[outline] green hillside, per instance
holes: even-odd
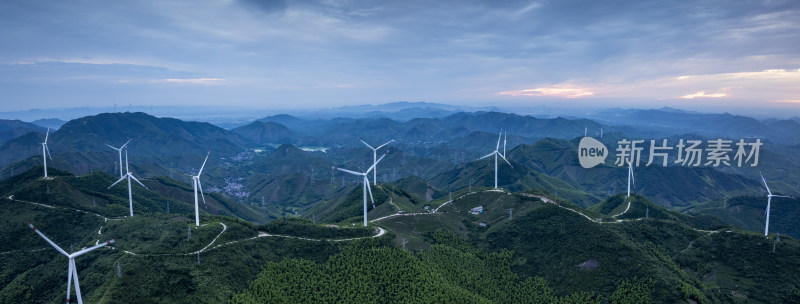
[[[766,196],[737,196],[723,200],[710,202],[686,209],[689,214],[707,215],[717,217],[729,224],[740,228],[756,232],[764,232],[766,217],[766,210],[767,200]],[[800,214],[800,202],[798,199],[774,197],[772,201],[770,215],[770,226],[769,231],[771,235],[776,233],[790,235],[796,238],[800,237],[800,224],[796,220]]]
[[[26,224],[31,223],[70,253],[115,237],[118,241],[112,246],[93,251],[76,259],[83,296],[87,303],[187,303],[215,303],[227,301],[234,293],[242,290],[261,270],[261,265],[268,261],[278,262],[286,258],[299,258],[322,263],[332,254],[338,252],[343,242],[318,241],[328,239],[370,238],[373,232],[362,228],[339,228],[313,224],[308,221],[274,222],[267,225],[257,226],[233,217],[202,215],[202,226],[196,228],[189,214],[166,213],[148,204],[171,201],[177,210],[181,204],[156,192],[145,192],[148,202],[143,202],[132,218],[123,216],[128,209],[123,208],[121,212],[98,199],[96,208],[82,199],[63,201],[64,195],[56,195],[62,191],[87,196],[86,189],[68,187],[82,179],[102,179],[95,176],[76,177],[56,170],[51,181],[35,177],[34,172],[4,181],[0,190],[4,194],[0,202],[0,239],[5,245],[0,250],[0,303],[63,303],[66,283],[63,276],[68,261],[30,229]],[[49,196],[59,196],[58,200],[27,193],[41,183],[51,183]],[[175,193],[186,189],[173,188]],[[169,183],[168,178],[159,182]]]
[[[499,159],[497,176],[498,182],[498,187],[515,192],[522,191],[545,190],[585,207],[601,201],[598,196],[588,194],[557,178],[536,172],[519,163],[511,161],[512,167]],[[474,187],[494,187],[494,178],[495,170],[493,156],[489,158],[460,164],[450,170],[438,175],[432,179],[430,183],[440,188],[453,187],[454,189],[469,188],[470,184]]]
[[[51,179],[41,179],[41,167],[35,167],[23,173],[0,182],[0,192],[6,197],[13,195],[14,199],[41,203],[50,205],[73,208],[105,215],[109,217],[121,217],[129,215],[127,181],[123,181],[109,189],[107,188],[119,178],[103,172],[80,176],[74,176],[67,172],[52,168],[48,170]],[[139,178],[149,189],[143,188],[134,182],[132,187],[134,216],[156,213],[169,213],[194,218],[194,192],[190,186],[165,177],[152,179]],[[206,204],[200,203],[201,217],[205,214],[227,215],[241,218],[258,223],[266,222],[266,210],[240,204],[236,204],[216,193],[206,193]]]
[[[359,183],[358,185],[352,184],[340,189],[344,195],[338,198],[325,201],[316,205],[304,213],[303,217],[307,219],[314,217],[324,222],[354,224],[362,225],[363,221],[363,186]],[[368,193],[367,196],[368,201],[367,206],[369,220],[402,212],[422,212],[425,205],[424,201],[414,195],[399,187],[392,184],[379,184],[370,186],[375,205],[374,207]]]
[[[731,302],[741,295],[751,299],[782,299],[783,295],[756,288],[746,287],[720,292],[716,283],[709,282],[709,273],[691,271],[686,267],[712,267],[692,264],[681,257],[690,252],[694,255],[703,256],[708,253],[696,252],[694,244],[709,239],[717,241],[718,235],[752,235],[737,231],[728,232],[731,228],[717,218],[703,215],[687,215],[670,211],[639,196],[633,197],[631,206],[626,213],[615,217],[625,201],[621,196],[614,197],[588,210],[583,210],[569,202],[545,203],[534,194],[508,194],[500,192],[487,191],[468,194],[440,209],[439,213],[431,215],[401,216],[381,221],[381,225],[396,234],[395,245],[405,241],[407,248],[424,251],[436,244],[430,236],[439,228],[461,236],[467,243],[492,252],[513,251],[512,271],[518,275],[543,278],[551,284],[554,294],[565,296],[577,291],[591,292],[611,300],[620,285],[629,280],[646,285],[655,302],[671,301],[686,302]],[[793,275],[760,282],[791,289],[798,281]],[[793,268],[800,255],[788,250],[786,254],[793,257],[781,262],[782,267]],[[753,276],[744,272],[726,274],[721,280],[743,280],[740,275]],[[771,248],[764,248],[763,243],[761,248],[749,254],[761,255],[760,259],[767,259]],[[781,238],[785,247],[793,248],[799,243],[789,238]],[[484,207],[484,212],[478,215],[469,214],[469,209],[480,205]],[[747,248],[755,247],[759,239],[749,239]],[[738,267],[750,267],[755,264],[739,261]],[[725,255],[735,254],[733,247],[729,248]],[[712,258],[704,262],[716,265]],[[723,265],[729,262],[719,261]]]
[[[465,247],[456,248],[443,241],[416,256],[400,249],[382,246],[378,241],[366,241],[355,243],[332,256],[324,263],[318,264],[302,259],[287,259],[278,263],[269,262],[257,279],[251,283],[249,288],[234,297],[231,303],[451,303],[600,303],[590,294],[578,293],[562,298],[554,296],[546,281],[539,278],[521,278],[510,270],[512,256],[510,252],[488,254]]]
[[[646,166],[646,155],[642,154],[645,161],[638,167],[634,167],[635,183],[632,192],[646,197],[657,204],[669,207],[680,207],[721,198],[727,195],[753,193],[759,193],[759,185],[757,181],[738,175],[727,173],[711,168]],[[627,191],[627,168],[614,166],[614,154],[607,157],[606,163],[590,169],[585,169],[580,166],[577,153],[577,142],[548,138],[531,145],[521,145],[508,152],[508,158],[540,173],[559,178],[573,187],[597,196],[609,196]],[[609,141],[607,147],[613,147]]]
[[[119,242],[76,259],[84,298],[90,303],[186,303],[230,302],[234,303],[293,302],[362,303],[406,302],[417,303],[644,303],[657,302],[698,303],[789,303],[798,301],[800,277],[794,273],[800,259],[800,242],[782,234],[780,242],[729,226],[719,218],[700,213],[676,213],[639,196],[615,195],[587,209],[547,191],[510,192],[483,187],[461,188],[428,202],[401,187],[389,183],[372,186],[376,207],[369,204],[369,227],[362,228],[362,185],[354,183],[338,189],[339,195],[286,218],[259,225],[241,219],[265,211],[211,193],[207,198],[208,211],[203,208],[202,227],[194,228],[191,188],[170,178],[145,179],[150,191],[134,185],[134,218],[127,216],[127,190],[106,188],[117,178],[102,172],[78,177],[53,168],[50,180],[40,178],[39,167],[0,182],[0,242],[6,244],[0,251],[0,303],[63,303],[66,260],[26,226],[30,222],[70,252],[113,238]],[[473,207],[483,207],[480,213],[472,214]],[[730,208],[747,203],[736,200]],[[775,206],[789,204],[776,200]],[[753,217],[747,211],[741,217]]]
[[[70,251],[93,245],[98,240],[119,239],[113,247],[95,250],[76,259],[83,298],[88,303],[215,303],[224,302],[254,279],[265,261],[280,261],[286,258],[302,258],[320,262],[339,249],[337,242],[315,242],[283,237],[256,237],[258,233],[253,225],[228,217],[205,217],[208,223],[195,230],[193,220],[164,214],[152,214],[123,219],[109,219],[106,223],[100,216],[59,208],[55,209],[4,199],[0,202],[2,209],[14,212],[0,214],[4,241],[10,241],[13,247],[3,248],[0,254],[0,303],[64,303],[67,260],[25,225],[28,219],[64,249]]]

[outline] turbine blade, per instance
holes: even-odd
[[[68,274],[67,295],[67,303],[69,303],[70,296],[71,292],[72,282],[75,264],[74,266],[74,259],[68,259]],[[78,303],[81,304],[83,303]]]
[[[33,224],[29,223],[29,227],[32,229],[44,239],[52,246],[58,251],[66,256],[70,255],[67,253],[62,249],[46,236],[41,232],[37,229],[35,228]]]
[[[774,197],[790,198],[795,198],[790,196],[777,195],[771,195]]]
[[[124,145],[123,145],[119,148],[121,149],[127,146],[127,144],[132,140],[129,138]]]
[[[762,181],[763,182],[765,186],[767,191],[768,191],[768,195],[772,195],[772,194],[767,184],[765,179],[761,173],[760,171],[760,174]]]
[[[209,156],[210,156],[210,151],[209,151],[199,171],[197,175],[199,179],[199,175],[200,176],[205,165]]]
[[[108,144],[105,145],[113,149],[117,150],[121,150],[121,148],[117,148],[112,146]]]
[[[393,142],[396,140],[393,139],[381,145],[374,149],[377,150],[383,147],[384,146],[388,145],[388,144]]]
[[[359,138],[360,141],[368,147],[373,150],[377,150],[374,148],[370,145],[361,139]]]
[[[206,205],[206,202],[204,198],[204,194],[203,192],[201,183],[199,178],[197,178],[198,187],[200,191],[202,200],[203,200],[203,204]]]
[[[765,214],[768,214],[770,208],[771,202],[771,200],[772,196],[770,196],[772,195],[768,196],[768,205],[766,211],[765,209]]]
[[[506,153],[507,136],[507,132],[506,130],[503,142],[504,146],[503,155],[507,154]]]
[[[130,174],[129,174],[132,179],[133,177],[133,181],[134,180],[146,189],[150,189],[148,188],[135,177],[134,175]]]
[[[89,248],[83,249],[70,255],[70,257],[74,258],[76,257],[84,254],[102,247],[116,243],[116,239],[113,239],[95,246]]]
[[[44,146],[49,158],[52,160],[52,157],[48,147],[46,143]]]
[[[45,140],[44,143],[47,143],[49,136],[49,132],[50,128],[48,127]]]
[[[385,154],[384,154],[369,168],[368,169],[364,174],[367,174],[374,169],[379,162],[387,155]]]
[[[362,173],[356,172],[350,170],[339,168],[335,168],[340,171],[341,171],[355,175],[358,175],[362,176],[366,174]]]
[[[75,291],[78,302],[78,304],[83,304],[81,294],[79,283],[78,273],[77,272],[77,268],[75,265],[74,259],[70,259],[70,263],[72,263],[72,267],[71,267],[73,272],[74,282]]]
[[[497,152],[495,151],[491,153],[490,153],[485,156],[482,157],[476,160],[480,160],[491,156]]]
[[[508,164],[513,168],[513,165],[508,162],[508,161],[502,154],[498,153],[499,156]]]
[[[371,191],[371,187],[370,187],[368,178],[367,178],[365,174],[363,182],[366,186],[372,203],[373,209],[375,208],[375,204],[373,196]]]
[[[123,180],[124,180],[127,175],[125,175],[122,177],[111,185],[111,186],[108,187],[108,189],[112,188],[113,186],[117,184]]]
[[[635,177],[632,167],[629,167],[631,178],[631,182],[634,187],[635,187]]]
[[[500,139],[501,141],[502,135],[502,130],[501,130],[499,135],[495,151],[498,151],[499,149]]]
[[[130,174],[128,160],[128,156],[127,152],[128,150],[126,147],[125,152],[125,163],[126,173]]]

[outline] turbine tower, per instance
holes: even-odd
[[[47,160],[48,156],[52,161],[51,153],[50,155],[49,149],[47,146],[47,142],[49,135],[49,127],[47,130],[46,137],[43,143],[42,144],[44,171],[44,176],[45,180],[48,177],[47,172]]]
[[[768,236],[769,221],[771,202],[771,198],[774,197],[793,198],[789,196],[773,195],[768,187],[765,179],[761,173],[760,174],[763,182],[768,193],[768,204],[766,210],[766,215],[765,232],[765,236]]]
[[[201,167],[196,176],[192,176],[194,189],[195,216],[196,218],[196,227],[199,227],[199,217],[198,194],[198,187],[204,204],[205,206],[205,201],[201,183],[200,180],[200,176],[208,158],[211,152],[209,151]]]
[[[374,167],[377,163],[377,159],[376,154],[377,156],[377,150],[378,150],[384,146],[395,141],[394,139],[391,140],[381,145],[376,148],[374,148],[363,140],[359,139],[360,141],[368,147],[373,150],[373,165]],[[373,171],[373,185],[377,185],[377,180],[376,173],[377,169],[375,167],[375,171]]]
[[[101,244],[88,248],[86,248],[70,254],[66,252],[41,232],[35,228],[33,224],[29,224],[30,229],[31,228],[57,250],[68,258],[68,280],[67,287],[66,304],[70,303],[71,286],[74,278],[74,285],[78,302],[78,304],[83,304],[82,300],[77,271],[74,259],[79,256],[99,248],[116,243],[116,239],[113,239]]]
[[[635,188],[635,180],[633,172],[632,164],[632,160],[630,158],[628,161],[628,179],[627,194],[626,198],[629,198],[630,196],[631,185],[633,184]]]
[[[112,146],[108,144],[105,145],[119,152],[119,171],[120,177],[123,177],[124,175],[122,172],[122,151],[127,145],[131,140],[132,139],[128,139],[128,141],[120,147],[118,148]]]
[[[127,148],[125,148],[125,163],[126,174],[122,176],[122,177],[107,188],[110,189],[115,185],[127,178],[128,186],[130,215],[132,218],[133,214],[132,200],[131,177],[134,180],[146,189],[148,189],[144,184],[140,182],[137,178],[130,173],[128,163]]]
[[[340,168],[334,166],[333,169],[359,176],[362,176],[363,180],[363,214],[364,226],[367,226],[367,193],[368,193],[374,209],[375,207],[374,199],[371,192],[371,188],[369,184],[368,176],[369,172],[375,168],[377,164],[387,155],[385,154],[378,159],[366,172],[361,173],[353,171]]]
[[[496,147],[494,151],[489,154],[478,159],[479,160],[489,157],[493,155],[495,156],[494,161],[495,165],[494,188],[497,189],[498,187],[498,156],[502,158],[509,166],[514,167],[507,160],[505,156],[506,142],[504,139],[504,143],[503,151],[502,155],[499,151],[499,144],[503,134],[502,130],[499,135]]]

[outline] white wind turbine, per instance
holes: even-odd
[[[127,178],[128,186],[129,200],[130,216],[133,216],[132,200],[131,177],[134,180],[146,189],[148,189],[144,184],[139,181],[136,177],[131,174],[128,167],[128,163],[127,148],[125,150],[125,159],[126,165],[125,163],[126,174],[110,186],[109,185],[108,190],[118,183]]]
[[[47,146],[47,142],[49,135],[49,127],[47,130],[46,137],[43,143],[42,144],[44,171],[44,176],[45,180],[48,176],[47,175],[47,160],[48,156],[52,161],[51,153],[50,155],[49,149]]]
[[[127,145],[131,140],[132,139],[128,139],[128,140],[125,144],[118,148],[112,146],[108,144],[105,145],[119,152],[119,171],[120,177],[123,177],[124,175],[122,172],[122,151]]]
[[[113,239],[101,244],[88,248],[86,248],[70,254],[66,252],[41,232],[35,228],[33,224],[29,224],[30,229],[31,228],[57,250],[68,258],[68,281],[67,288],[66,303],[69,304],[71,299],[70,298],[72,281],[74,278],[74,285],[78,302],[78,304],[83,304],[82,300],[77,271],[74,259],[79,256],[99,248],[116,243],[116,239]]]
[[[377,156],[377,150],[378,150],[384,146],[395,141],[394,139],[391,140],[381,145],[376,148],[374,148],[361,139],[359,139],[360,141],[368,147],[373,150],[373,165],[374,167],[377,163],[377,159],[376,154]],[[377,168],[375,168],[373,172],[373,185],[377,185],[377,179],[376,175]]]
[[[333,168],[344,172],[363,177],[363,214],[364,226],[367,226],[367,193],[369,193],[370,201],[371,199],[374,210],[375,206],[374,199],[371,192],[371,188],[369,184],[368,173],[376,167],[377,163],[381,161],[385,156],[385,154],[378,159],[366,172],[362,173],[344,169],[340,168],[334,166]]]
[[[625,197],[630,197],[631,184],[632,185],[633,184],[635,188],[635,180],[633,172],[632,164],[632,160],[630,158],[628,161],[628,177],[627,196]]]
[[[196,217],[196,227],[199,227],[199,218],[198,193],[198,187],[204,204],[205,206],[205,201],[201,183],[200,180],[200,176],[208,158],[210,154],[210,150],[196,176],[192,176],[194,188],[195,213]]]
[[[793,198],[789,196],[775,195],[773,195],[768,187],[765,179],[761,173],[760,174],[763,182],[765,186],[768,193],[768,204],[766,210],[766,217],[765,232],[765,236],[769,235],[768,234],[769,221],[771,202],[771,198],[774,197]]]
[[[478,159],[479,160],[489,157],[493,155],[495,156],[495,169],[494,184],[494,188],[497,189],[498,187],[498,156],[502,158],[507,164],[513,168],[513,165],[510,164],[505,157],[506,141],[505,139],[504,142],[504,147],[502,155],[499,151],[499,146],[501,137],[502,139],[503,132],[501,131],[497,142],[496,149],[492,152],[489,154]]]

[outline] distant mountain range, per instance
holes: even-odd
[[[273,122],[266,122],[256,121],[246,125],[231,130],[231,131],[247,139],[251,142],[258,144],[263,143],[281,144],[297,142],[296,134],[285,126],[279,123]]]
[[[642,127],[665,136],[686,133],[712,138],[732,139],[749,138],[760,138],[788,144],[800,144],[800,121],[793,119],[760,121],[753,118],[725,113],[721,114],[705,114],[668,108],[655,110],[619,109],[604,110],[586,117],[599,122],[611,125],[621,125]]]
[[[0,145],[1,145],[8,141],[31,132],[38,132],[42,133],[46,132],[46,128],[32,123],[28,123],[17,120],[4,120],[0,119]]]
[[[37,125],[47,128],[56,129],[58,129],[68,121],[66,121],[56,118],[49,118],[47,119],[40,119],[32,121],[31,123]]]
[[[285,115],[270,116],[229,131],[210,124],[154,117],[144,113],[110,113],[84,117],[67,122],[58,130],[51,132],[49,144],[54,159],[48,165],[78,174],[100,171],[117,175],[119,154],[105,145],[119,146],[130,137],[129,154],[131,170],[145,177],[168,176],[188,183],[187,174],[195,173],[209,149],[211,156],[204,177],[206,187],[227,195],[242,204],[274,206],[271,216],[280,216],[289,207],[307,209],[320,202],[336,200],[358,180],[329,169],[333,166],[364,171],[372,161],[372,153],[358,139],[377,145],[392,139],[397,140],[378,153],[388,153],[378,168],[378,180],[384,183],[396,181],[408,193],[426,201],[439,198],[450,190],[465,188],[470,185],[487,187],[493,184],[493,165],[490,160],[473,161],[494,149],[501,129],[508,156],[514,167],[500,163],[499,185],[512,191],[543,190],[586,207],[598,203],[607,197],[626,191],[626,170],[613,165],[613,156],[604,164],[592,169],[582,169],[577,160],[577,141],[586,132],[613,148],[620,139],[652,136],[652,132],[628,126],[610,126],[587,119],[543,118],[496,112],[460,112],[437,118],[416,118],[401,122],[387,118],[359,118],[311,119]],[[793,156],[800,148],[766,141],[762,154],[762,165],[756,168],[637,167],[634,192],[666,207],[683,207],[734,195],[751,195],[763,191],[755,178],[760,170],[775,181],[775,191],[793,194],[800,179],[792,170],[800,167],[800,162]],[[42,133],[33,131],[9,140],[0,147],[0,176],[9,177],[41,164]],[[656,110],[655,117],[689,116],[702,115],[671,109]],[[421,104],[397,104],[388,108],[401,110]],[[424,191],[415,183],[399,182],[415,180],[412,176],[424,181]],[[723,115],[718,117],[750,121],[745,118]],[[673,135],[670,140],[683,136],[702,139],[696,135]],[[369,111],[372,107],[355,109]]]
[[[346,145],[357,146],[359,137],[365,140],[375,142],[383,140],[394,139],[401,143],[424,145],[436,145],[473,132],[478,131],[496,134],[503,130],[514,136],[536,139],[550,137],[571,139],[583,135],[585,130],[598,130],[602,128],[608,133],[619,132],[643,135],[633,128],[621,126],[606,126],[587,119],[541,118],[496,112],[478,112],[472,113],[460,112],[443,117],[435,118],[415,118],[404,122],[400,122],[386,118],[355,119],[351,118],[338,118],[327,120],[313,120],[284,115],[265,117],[259,121],[278,123],[297,133],[316,138],[316,144],[329,145]]]

